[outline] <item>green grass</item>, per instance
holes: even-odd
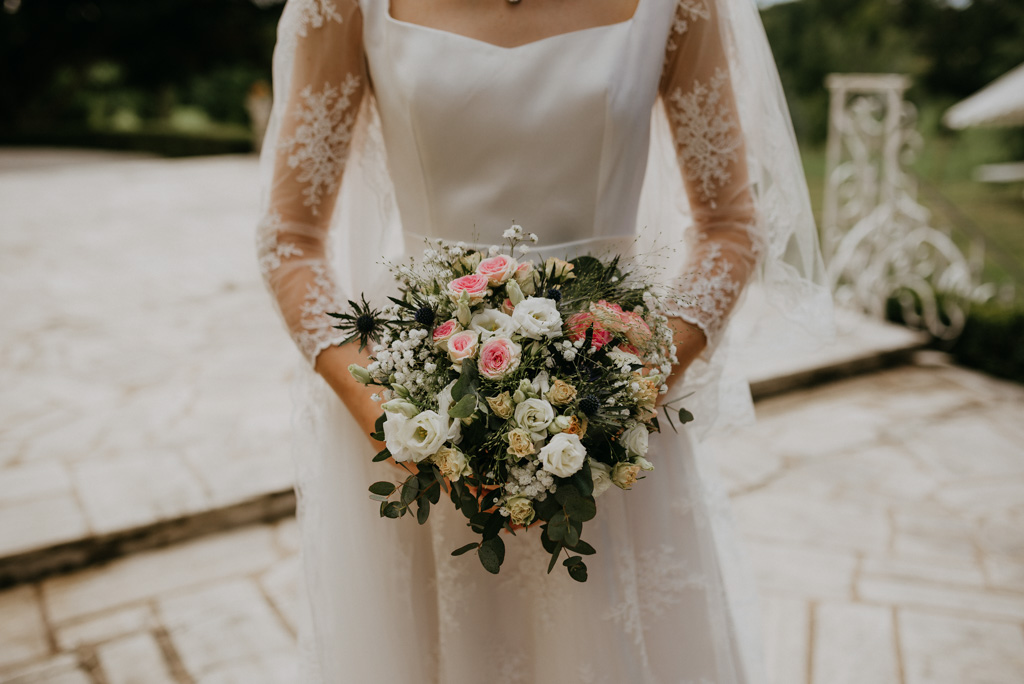
[[[1011,261],[1024,271],[1024,184],[989,184],[976,182],[970,177],[973,170],[978,164],[1013,161],[1012,152],[1006,145],[1001,145],[998,131],[968,131],[954,136],[936,136],[928,139],[919,154],[913,168],[925,184],[943,196],[956,212],[965,217],[984,234],[989,243],[989,252],[998,252],[1001,261]],[[821,213],[824,195],[825,152],[823,146],[802,148],[803,161],[816,220],[821,226]],[[917,199],[932,211],[938,226],[946,225],[957,220],[922,187]],[[989,258],[983,277],[1004,283],[1012,274],[996,260]],[[962,247],[966,248],[966,239],[958,239]],[[1018,288],[1024,288],[1024,282],[1017,282]]]

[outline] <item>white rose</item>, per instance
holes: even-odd
[[[562,332],[562,320],[554,301],[546,298],[528,297],[518,304],[513,311],[512,317],[521,335],[527,338],[539,340],[546,338],[554,338],[560,336]]]
[[[555,417],[554,409],[549,402],[541,399],[530,398],[523,401],[516,406],[514,413],[514,418],[517,425],[530,433],[534,440],[543,440],[548,427]]]
[[[447,437],[450,422],[433,410],[422,412],[404,424],[398,434],[399,447],[407,456],[401,460],[411,458],[414,462],[419,462],[435,454],[444,444]]]
[[[469,328],[478,333],[483,340],[494,336],[509,337],[516,332],[516,326],[512,317],[496,309],[486,309],[472,316]]]
[[[590,465],[594,485],[593,496],[596,497],[602,494],[612,485],[611,474],[611,468],[606,464],[591,459]]]
[[[635,423],[634,425],[623,433],[620,438],[620,442],[631,456],[642,457],[648,452],[649,442],[649,433],[645,426],[639,423]]]
[[[586,457],[586,450],[577,435],[565,433],[560,433],[553,436],[549,442],[540,450],[539,455],[543,470],[560,477],[568,477],[580,470]]]

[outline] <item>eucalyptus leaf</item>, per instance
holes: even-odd
[[[449,408],[448,413],[451,418],[467,418],[472,415],[476,408],[476,397],[473,393],[468,393],[463,396],[454,404]]]
[[[479,543],[474,542],[465,545],[451,552],[451,556],[459,556],[464,554],[471,550],[475,549],[479,547]]]
[[[483,566],[487,571],[497,575],[504,560],[505,548],[503,540],[496,536],[481,543],[478,549],[478,555]]]
[[[550,574],[556,563],[563,546],[561,543],[558,543],[555,548],[551,555],[548,568],[546,573]]]
[[[397,502],[387,502],[382,504],[381,513],[381,517],[396,518],[401,517],[403,510]]]
[[[419,481],[416,476],[410,476],[404,483],[402,487],[401,498],[401,503],[408,507],[416,497],[419,491]]]
[[[418,501],[417,518],[417,522],[421,525],[425,524],[428,519],[430,510],[430,505],[429,501],[425,501],[421,499]]]
[[[563,563],[564,566],[569,567],[583,562],[583,559],[579,556],[570,556],[564,560]]]
[[[571,578],[579,582],[586,582],[588,577],[587,572],[587,568],[584,562],[581,561],[569,567],[568,572]]]
[[[385,447],[373,457],[372,462],[380,462],[385,460],[391,457],[391,453],[388,448]]]
[[[565,505],[565,511],[570,518],[580,521],[588,521],[594,518],[597,512],[596,503],[592,497],[585,498],[581,497],[577,497],[568,501]]]
[[[385,481],[379,481],[374,483],[369,487],[369,491],[374,494],[387,497],[395,491],[396,487],[393,483]]]
[[[689,411],[684,408],[680,408],[678,412],[678,417],[681,423],[684,424],[688,423],[694,420],[694,415]]]
[[[596,550],[589,544],[581,539],[575,545],[571,547],[571,550],[582,555],[592,555],[596,553]]]

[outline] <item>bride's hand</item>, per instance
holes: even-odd
[[[686,370],[707,346],[707,337],[701,328],[680,318],[669,318],[668,321],[675,334],[674,339],[676,347],[677,364],[674,365],[668,382],[671,387],[677,384],[684,375]]]
[[[372,395],[380,389],[364,385],[356,380],[348,370],[349,365],[356,364],[365,367],[371,360],[367,352],[359,352],[357,344],[351,342],[340,346],[332,346],[323,350],[318,357],[315,369],[335,392],[350,412],[376,452],[384,448],[384,443],[372,438],[377,420],[381,414],[380,404],[371,400]],[[404,474],[409,475],[407,468],[389,458],[387,462]]]

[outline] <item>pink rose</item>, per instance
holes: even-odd
[[[510,299],[506,298],[501,306],[501,311],[507,315],[511,315],[514,310],[514,306]]]
[[[478,333],[474,331],[462,331],[453,335],[448,339],[447,346],[450,359],[456,363],[461,363],[462,360],[473,357],[477,351],[478,341]]]
[[[604,328],[616,333],[622,333],[626,332],[628,325],[626,314],[622,309],[620,305],[602,300],[596,302],[592,302],[589,307],[590,312],[594,315]]]
[[[518,368],[521,358],[521,346],[508,338],[502,337],[493,337],[485,342],[481,348],[478,363],[478,367],[482,375],[493,380],[499,379]]]
[[[622,351],[639,357],[641,353],[638,348],[630,344],[625,343],[621,343],[615,348]]]
[[[646,346],[649,343],[653,336],[651,329],[642,316],[634,312],[629,312],[624,314],[626,324],[626,328],[625,332],[630,344],[640,347]]]
[[[588,312],[582,312],[571,315],[566,321],[565,325],[569,330],[568,336],[574,342],[581,339],[585,339],[586,333],[588,328],[593,328],[592,341],[592,346],[599,349],[612,340],[612,334],[608,330],[604,328],[594,315]]]
[[[489,281],[487,276],[480,274],[470,274],[455,279],[449,282],[447,288],[450,296],[454,301],[460,299],[462,292],[466,292],[469,296],[471,305],[482,302],[487,292]]]
[[[505,282],[515,275],[518,265],[517,261],[512,257],[505,255],[497,255],[481,261],[476,270],[476,274],[487,276],[490,285],[495,286],[499,285]]]
[[[447,346],[447,341],[455,334],[463,330],[463,328],[457,320],[451,319],[435,327],[432,334],[432,340],[435,345],[443,348]]]

